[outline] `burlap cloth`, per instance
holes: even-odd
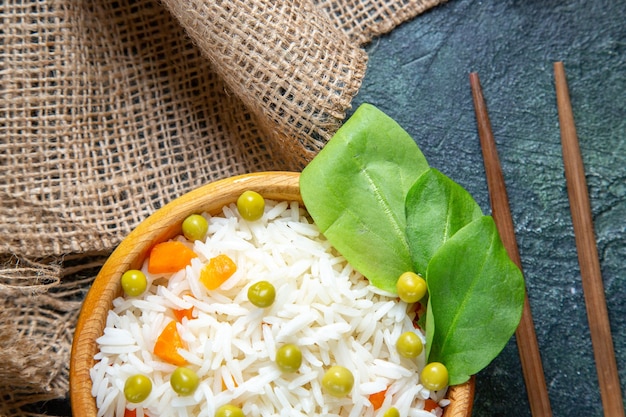
[[[0,416],[37,415],[31,404],[68,395],[68,361],[74,325],[85,292],[107,255],[134,226],[171,199],[207,182],[232,175],[263,170],[299,170],[316,154],[342,122],[367,70],[364,44],[443,0],[162,0],[82,1],[78,0],[0,1],[0,211]]]

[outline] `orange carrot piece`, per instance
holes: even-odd
[[[130,410],[125,408],[124,417],[136,417],[137,415],[136,409]],[[145,410],[144,411],[144,417],[149,417]]]
[[[438,403],[433,400],[429,398],[429,399],[425,399],[424,410],[429,412],[439,407]]]
[[[150,252],[148,263],[148,271],[153,274],[166,273],[171,273],[176,272],[190,264],[191,260],[197,256],[195,252],[181,242],[177,241],[167,241],[155,245]]]
[[[220,286],[237,271],[237,266],[231,258],[224,254],[219,255],[210,259],[208,264],[202,269],[199,280],[207,289],[212,290],[216,289]]]
[[[188,362],[177,352],[178,348],[185,348],[184,344],[177,330],[175,321],[171,321],[163,330],[157,339],[154,348],[154,354],[166,362],[179,366],[183,366]]]
[[[173,313],[176,319],[179,323],[182,323],[183,318],[187,317],[188,320],[191,320],[193,317],[192,313],[193,311],[193,307],[192,307],[188,309],[175,309],[174,308]]]
[[[369,400],[373,406],[374,410],[376,410],[380,408],[384,402],[387,390],[385,388],[385,390],[375,393],[369,395]]]

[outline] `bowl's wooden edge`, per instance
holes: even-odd
[[[77,417],[94,417],[98,414],[95,399],[90,392],[92,387],[90,371],[95,362],[93,358],[97,351],[96,339],[102,335],[106,322],[107,313],[112,307],[112,300],[121,293],[119,278],[124,271],[131,268],[139,268],[154,243],[165,241],[180,233],[182,223],[187,214],[205,212],[218,213],[224,205],[235,202],[239,195],[246,190],[255,190],[268,199],[296,201],[302,202],[299,190],[299,172],[262,172],[236,176],[213,182],[189,192],[159,209],[140,224],[121,242],[100,270],[84,300],[75,329],[70,361],[70,398],[73,415]],[[474,392],[474,382],[472,378],[467,383],[449,388],[448,396],[453,401],[445,410],[444,417],[470,417]]]
[[[475,378],[473,375],[468,381],[462,384],[449,387],[447,394],[447,398],[451,401],[450,405],[445,408],[444,409],[443,417],[470,417],[472,412],[475,388]]]

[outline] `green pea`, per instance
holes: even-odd
[[[408,331],[400,335],[396,343],[396,349],[400,355],[406,358],[413,358],[417,357],[421,353],[423,349],[423,345],[422,341],[417,334],[411,331]]]
[[[239,407],[232,405],[228,404],[220,407],[216,410],[215,415],[214,417],[245,417],[244,413],[243,412]]]
[[[178,394],[182,396],[186,396],[190,395],[194,393],[198,386],[200,381],[198,375],[192,370],[188,368],[184,367],[177,367],[170,377],[170,383],[174,391]]]
[[[440,390],[444,388],[448,385],[448,373],[447,369],[444,364],[437,362],[432,362],[427,364],[421,372],[420,377],[421,382],[424,387],[429,390],[436,391]]]
[[[249,287],[247,294],[249,301],[254,305],[261,308],[265,308],[270,306],[273,304],[276,295],[275,288],[270,282],[266,281],[258,281]]]
[[[264,212],[265,205],[265,201],[263,197],[256,192],[248,190],[241,194],[237,201],[237,207],[238,211],[242,218],[249,221],[253,221],[257,220],[261,218]]]
[[[185,219],[182,224],[182,231],[185,238],[191,241],[203,240],[208,230],[208,223],[206,219],[202,216],[198,214],[192,214]]]
[[[354,377],[351,371],[344,367],[335,365],[327,370],[322,379],[322,387],[331,395],[337,397],[342,397],[348,395],[352,390],[354,383]]]
[[[400,417],[400,414],[397,408],[393,407],[391,407],[384,413],[383,417]]]
[[[295,372],[299,369],[302,363],[302,354],[300,350],[296,345],[292,344],[287,344],[280,347],[276,352],[276,363],[279,368],[282,372],[288,373]]]
[[[426,281],[420,276],[413,272],[408,272],[402,273],[396,284],[397,293],[401,300],[408,303],[414,303],[422,299],[426,295],[427,289]]]
[[[152,388],[152,383],[150,379],[144,375],[140,374],[136,374],[127,378],[125,382],[124,389],[124,393],[125,397],[129,402],[134,403],[138,403],[143,401],[150,395]]]
[[[126,295],[133,297],[141,295],[147,288],[148,282],[146,277],[144,273],[139,270],[132,269],[127,271],[122,275],[121,280],[121,285],[124,292]]]

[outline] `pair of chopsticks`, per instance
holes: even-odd
[[[624,408],[611,334],[592,220],[588,193],[583,164],[577,137],[563,63],[558,61],[554,65],[556,93],[566,178],[587,312],[604,414],[611,417],[624,417]],[[494,220],[508,254],[521,270],[521,263],[503,175],[479,78],[477,73],[470,73],[470,82],[487,179]],[[532,416],[552,416],[551,408],[529,302],[526,295],[520,323],[516,331],[516,338]]]

